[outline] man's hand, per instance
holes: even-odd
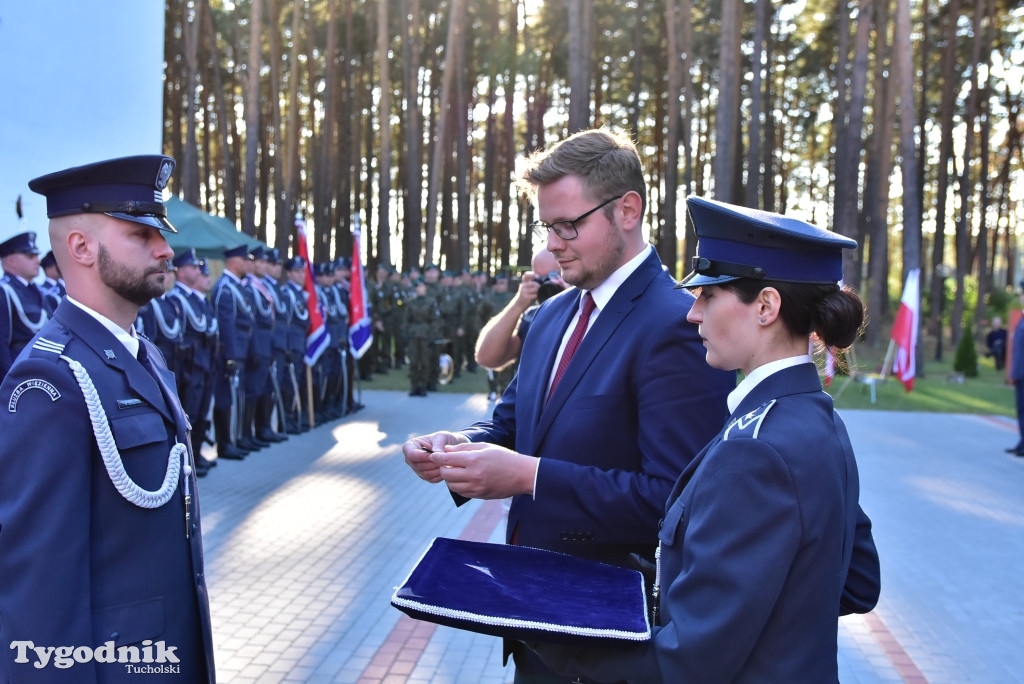
[[[540,286],[536,281],[538,275],[531,271],[525,271],[522,275],[516,298],[517,304],[524,310],[534,303],[537,297]]]
[[[426,435],[412,438],[403,444],[402,449],[406,462],[420,478],[432,483],[437,483],[441,481],[440,467],[431,460],[432,453],[442,451],[446,445],[464,444],[469,440],[463,435],[445,431],[440,431]]]
[[[466,497],[481,499],[500,499],[519,494],[533,494],[535,477],[539,459],[512,451],[499,446],[485,443],[463,443],[449,446],[432,454],[431,459],[439,469],[439,475],[447,484],[451,491]]]

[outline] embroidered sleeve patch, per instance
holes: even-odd
[[[51,401],[56,401],[61,398],[60,392],[50,383],[41,379],[29,379],[22,382],[14,388],[9,401],[9,412],[14,413],[17,411],[17,405],[22,395],[27,391],[35,389],[43,391],[50,396]]]

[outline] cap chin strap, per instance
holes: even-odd
[[[149,509],[159,508],[168,502],[173,495],[180,475],[184,469],[186,488],[191,469],[188,463],[183,463],[183,455],[186,451],[186,445],[177,442],[170,450],[167,469],[160,489],[156,491],[145,490],[134,482],[126,472],[111,431],[97,391],[87,371],[81,363],[64,355],[59,355],[61,359],[68,363],[83,393],[92,425],[95,438],[108,474],[117,491],[129,502],[139,507]]]
[[[763,268],[719,260],[714,260],[703,257],[694,256],[691,265],[692,270],[699,274],[712,277],[727,276],[755,279],[762,279],[767,276]]]

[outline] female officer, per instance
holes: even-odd
[[[844,349],[853,343],[864,318],[863,304],[856,294],[836,284],[842,278],[842,250],[856,247],[855,241],[790,218],[693,197],[687,203],[699,240],[694,269],[678,286],[700,290],[688,318],[698,325],[711,367],[742,370],[745,377],[727,399],[731,415],[725,426],[682,473],[670,496],[660,534],[657,625],[650,642],[618,647],[569,647],[531,644],[556,671],[604,682],[837,682],[837,624],[839,615],[872,610],[879,595],[879,564],[867,517],[860,508],[858,473],[847,431],[822,387],[808,350],[812,334],[828,348]]]

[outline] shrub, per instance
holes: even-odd
[[[954,371],[961,373],[966,377],[978,377],[978,357],[971,329],[965,327],[962,333],[955,353],[954,366]]]

